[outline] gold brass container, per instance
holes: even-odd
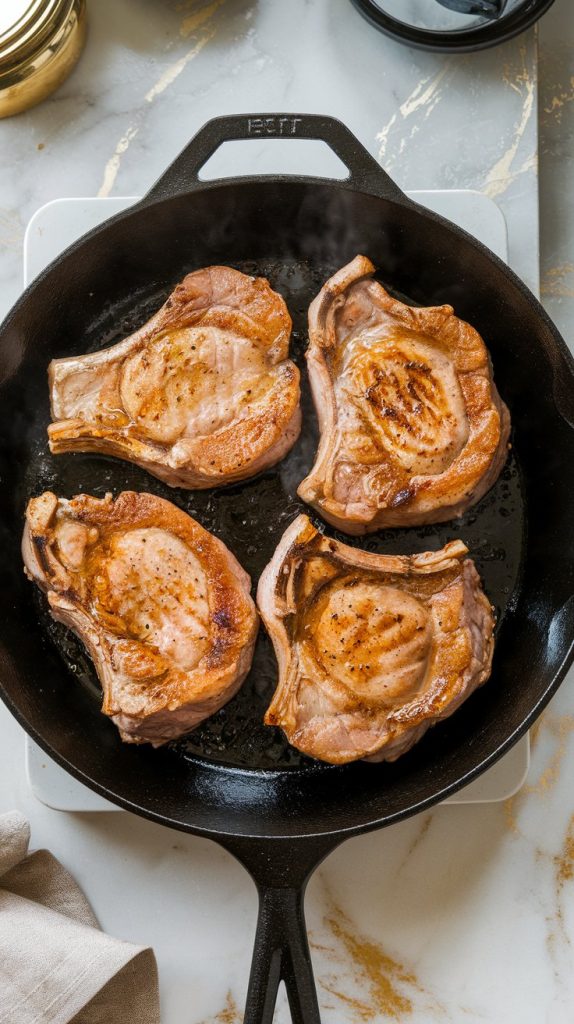
[[[7,117],[22,111],[42,101],[60,85],[73,69],[84,45],[86,30],[86,0],[0,0],[0,117]]]

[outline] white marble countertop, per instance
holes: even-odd
[[[144,191],[207,118],[226,112],[281,109],[329,112],[343,119],[404,188],[476,188],[499,201],[510,227],[512,263],[531,286],[536,286],[538,269],[537,148],[540,154],[542,298],[568,338],[574,325],[574,204],[571,185],[574,162],[574,14],[569,0],[558,0],[540,29],[540,147],[537,143],[536,41],[533,32],[497,50],[456,59],[404,50],[373,31],[344,0],[216,0],[210,3],[157,0],[91,0],[89,45],[74,75],[50,101],[20,117],[0,123],[0,314],[5,312],[20,292],[23,230],[31,214],[46,201],[68,195],[134,195]],[[571,943],[574,939],[574,708],[570,678],[542,717],[534,733],[531,771],[522,792],[504,804],[441,807],[386,831],[349,841],[328,859],[310,883],[306,909],[325,1024],[448,1021],[497,1024],[570,1024],[574,1000]],[[16,806],[31,818],[34,846],[48,846],[81,882],[104,928],[118,936],[155,947],[159,961],[164,1024],[240,1024],[257,909],[254,890],[243,870],[211,842],[169,831],[128,814],[71,814],[50,810],[33,797],[24,778],[21,728],[0,708],[0,811]],[[255,155],[260,168],[273,158],[262,150]],[[276,1018],[284,1024],[290,1019],[283,1003]]]

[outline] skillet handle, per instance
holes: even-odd
[[[207,122],[148,192],[143,203],[190,192],[200,185],[198,174],[204,164],[224,142],[236,140],[275,138],[321,140],[329,146],[348,168],[350,176],[342,181],[336,181],[338,185],[369,193],[379,197],[407,203],[405,196],[374,158],[345,125],[337,119],[326,115],[282,113],[260,113],[218,117]]]
[[[303,903],[304,897],[304,888],[277,888],[259,886],[259,911],[254,950],[244,1018],[244,1024],[272,1024],[280,980],[285,983],[293,1024],[320,1024],[320,1015],[305,924]]]
[[[304,895],[307,883],[316,867],[342,842],[342,836],[326,836],[312,836],[292,838],[253,838],[233,836],[217,839],[247,870],[256,884],[259,896],[259,913],[243,1024],[272,1024],[279,983],[284,980],[293,1024],[321,1024],[304,915]]]

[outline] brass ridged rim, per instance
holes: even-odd
[[[75,7],[79,6],[77,0],[32,0],[23,14],[0,38],[0,76],[5,72],[11,72],[20,65],[34,60],[37,55],[41,53],[69,18]]]

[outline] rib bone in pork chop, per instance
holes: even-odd
[[[47,492],[29,502],[23,541],[23,555],[27,574],[46,593],[52,616],[73,630],[81,639],[94,662],[103,690],[103,712],[114,720],[124,741],[151,742],[155,747],[185,733],[219,709],[237,692],[251,665],[259,618],[250,595],[250,578],[224,545],[173,504],[150,494],[129,492],[100,499],[81,494],[67,501]]]
[[[191,488],[208,488],[246,479],[279,461],[293,445],[300,431],[299,372],[288,356],[291,320],[282,297],[273,291],[265,279],[249,277],[230,268],[214,266],[187,275],[156,314],[137,332],[114,346],[92,354],[53,360],[49,372],[53,423],[48,430],[51,452],[94,451],[131,460],[172,486]]]
[[[510,425],[509,414],[494,385],[488,353],[480,336],[471,326],[456,317],[451,306],[412,308],[391,297],[380,284],[371,279],[375,267],[360,255],[327,282],[309,309],[308,370],[321,431],[321,437],[314,467],[298,489],[300,497],[315,508],[325,520],[349,534],[359,534],[383,528],[445,521],[459,515],[480,499],[495,481],[506,459]]]
[[[336,764],[363,758],[374,761],[394,760],[414,745],[432,724],[451,715],[477,687],[489,677],[493,651],[493,611],[481,587],[479,576],[463,542],[454,540],[439,551],[409,556],[374,555],[321,536],[305,515],[298,517],[286,531],[272,559],[261,576],[257,597],[259,610],[273,642],[279,666],[279,683],[264,721],[282,728],[292,746],[317,759]]]

